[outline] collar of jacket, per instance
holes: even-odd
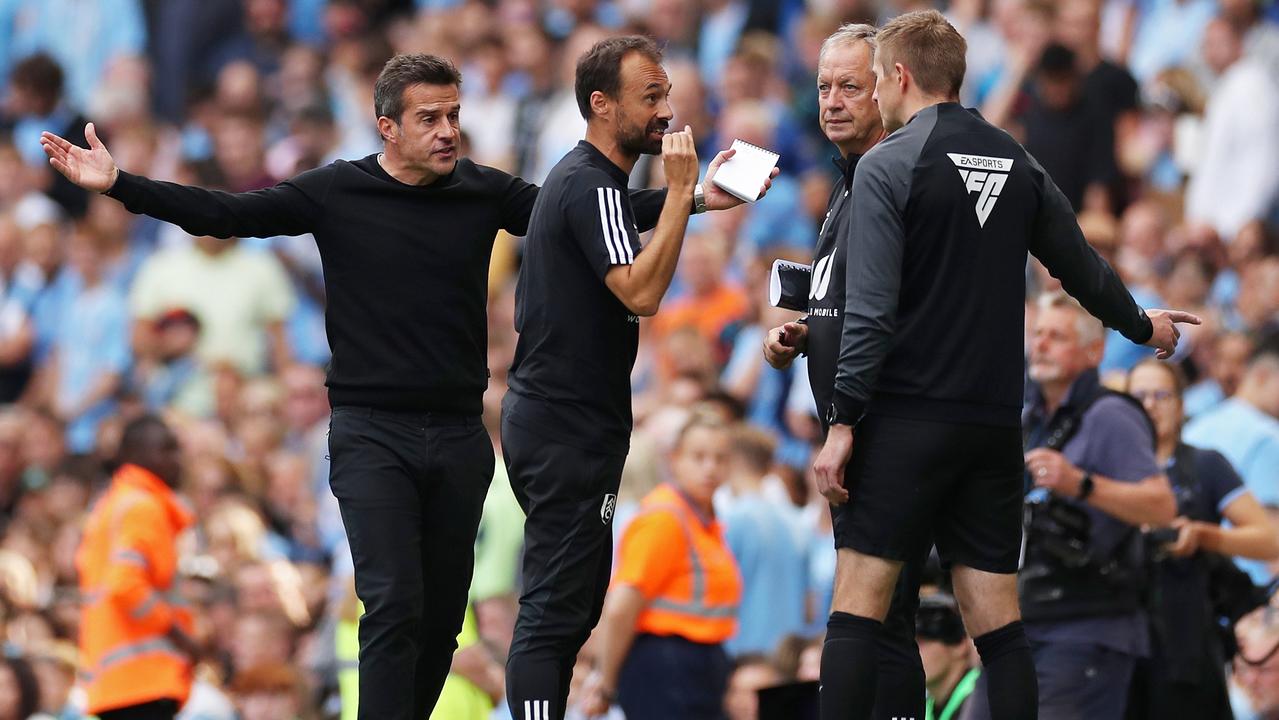
[[[159,477],[150,471],[135,464],[125,464],[116,471],[112,482],[138,489],[160,500],[173,523],[179,531],[194,523],[194,513],[180,497]]]
[[[860,159],[861,155],[851,153],[845,157],[835,156],[831,158],[832,162],[841,173],[846,190],[851,189],[857,164]]]

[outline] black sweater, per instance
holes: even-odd
[[[326,325],[332,356],[327,383],[332,404],[479,416],[486,387],[487,277],[494,238],[499,228],[517,236],[525,234],[538,187],[503,172],[461,159],[451,174],[427,186],[406,185],[389,176],[372,155],[353,162],[340,160],[260,191],[235,194],[155,181],[123,172],[107,194],[121,201],[130,211],[172,222],[193,235],[223,238],[313,234],[321,254],[327,295]],[[664,191],[641,191],[632,194],[641,227],[654,225],[664,199]]]

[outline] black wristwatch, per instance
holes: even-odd
[[[1093,477],[1090,473],[1085,473],[1080,483],[1080,489],[1077,498],[1080,500],[1085,500],[1090,496],[1094,489],[1095,485]]]

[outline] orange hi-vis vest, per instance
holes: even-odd
[[[704,520],[677,489],[664,483],[654,490],[642,501],[640,512],[625,529],[619,546],[619,566],[613,581],[614,585],[630,585],[639,590],[647,602],[637,619],[637,632],[666,636],[678,636],[697,643],[718,644],[730,638],[736,631],[742,584],[739,569],[724,538],[721,525],[714,519]]]
[[[89,714],[170,698],[185,704],[193,681],[190,662],[166,636],[175,624],[189,633],[192,629],[190,612],[171,594],[177,569],[176,539],[179,533],[193,523],[194,516],[160,478],[139,466],[125,465],[113,476],[112,483],[91,511],[76,558],[82,598],[80,649]]]

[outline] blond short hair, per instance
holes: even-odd
[[[917,85],[928,95],[958,96],[966,70],[966,41],[941,13],[935,10],[926,10],[906,13],[892,20],[879,30],[874,39],[880,65],[886,73],[898,62],[909,69]]]

